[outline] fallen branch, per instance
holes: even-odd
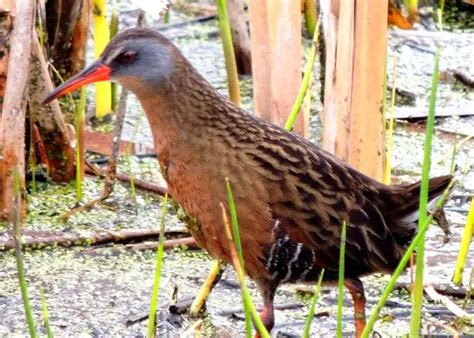
[[[167,192],[169,197],[171,197],[169,194],[168,189],[167,187],[143,180],[135,178],[133,178],[134,183],[135,187],[139,188],[156,193],[162,196],[164,196]],[[121,181],[130,183],[131,179],[130,176],[122,173],[117,173],[117,178]]]
[[[453,302],[447,297],[437,292],[432,285],[425,285],[424,291],[432,301],[438,302],[442,304],[457,317],[462,318],[470,319],[473,326],[474,324],[474,315],[470,314],[461,308]]]
[[[155,193],[163,197],[167,192],[170,199],[171,197],[166,186],[164,186],[154,183],[139,179],[133,178],[134,183],[135,187]],[[86,163],[87,167],[86,168],[86,173],[102,177],[105,175],[104,171],[97,167],[90,164],[91,163]],[[116,176],[120,181],[129,183],[133,179],[129,175],[121,173],[117,173]]]
[[[125,243],[133,241],[143,240],[152,238],[155,239],[159,236],[159,228],[150,228],[146,229],[128,229],[105,231],[95,232],[84,234],[69,232],[58,232],[60,233],[49,232],[25,231],[22,241],[22,246],[31,249],[41,249],[45,247],[58,246],[65,247],[106,244],[107,243]],[[6,231],[6,240],[0,240],[0,251],[7,251],[13,249],[15,245],[14,237],[11,231]],[[166,230],[165,234],[175,235],[188,234],[188,230],[184,227],[174,227]],[[166,241],[169,247],[177,245],[182,242],[173,242]],[[186,238],[184,238],[189,242],[189,246],[193,244]],[[185,240],[183,243],[187,243]],[[169,240],[176,241],[178,240]]]
[[[440,82],[453,84],[457,81],[469,88],[474,88],[474,77],[463,69],[446,69],[440,73],[441,77],[440,78]]]
[[[192,250],[196,250],[200,249],[193,237],[185,237],[181,238],[166,240],[164,242],[164,249],[169,250],[178,247],[186,246],[187,248]],[[131,244],[126,245],[126,249],[134,251],[156,250],[158,247],[158,242],[147,242],[143,243]]]
[[[474,88],[474,77],[463,70],[459,69],[453,71],[453,77],[460,82],[466,86],[470,88]]]
[[[456,298],[464,299],[469,296],[474,299],[474,292],[472,295],[469,290],[463,287],[451,286],[453,285],[430,284],[430,288],[431,287],[439,294]],[[410,290],[411,288],[410,283],[401,282],[397,282],[397,283],[394,289],[399,290],[403,289]]]
[[[443,329],[449,332],[453,338],[459,338],[459,332],[457,332],[455,328],[449,325],[441,323],[437,320],[430,320],[428,326],[428,336],[432,336],[429,333],[429,326],[432,326]]]

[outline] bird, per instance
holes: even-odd
[[[231,184],[238,215],[241,241],[246,273],[255,283],[262,297],[263,309],[260,314],[263,323],[269,332],[274,328],[274,297],[279,284],[290,282],[314,282],[324,268],[324,283],[335,283],[338,279],[342,222],[346,222],[345,273],[345,285],[352,297],[354,306],[356,335],[360,336],[365,324],[365,295],[361,277],[377,272],[392,273],[417,231],[420,182],[406,185],[385,185],[363,174],[304,138],[259,118],[231,102],[200,75],[174,44],[163,35],[149,28],[133,28],[124,31],[114,37],[97,60],[50,93],[45,99],[45,104],[65,94],[90,83],[108,80],[116,81],[138,98],[149,122],[161,170],[171,195],[181,206],[193,221],[189,228],[197,243],[213,257],[232,265],[230,244],[226,236],[220,205],[227,201],[226,178]],[[428,197],[431,206],[439,197],[451,182],[451,175],[432,178],[429,182]]]

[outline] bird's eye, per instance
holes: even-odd
[[[133,62],[136,58],[137,53],[134,51],[126,51],[120,54],[119,53],[118,60],[123,64],[129,64]]]

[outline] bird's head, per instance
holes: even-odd
[[[112,39],[100,57],[93,63],[50,93],[44,100],[44,104],[86,85],[92,83],[109,80],[118,82],[123,86],[136,94],[158,87],[164,83],[169,77],[180,51],[166,38],[159,33],[145,28],[134,28],[122,32]]]

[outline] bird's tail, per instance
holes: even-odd
[[[419,205],[421,181],[413,184],[397,186],[391,186],[389,190],[390,192],[386,197],[391,200],[386,202],[386,213],[384,213],[385,218],[398,244],[403,247],[410,243],[417,230],[417,223],[419,216]],[[430,178],[428,192],[428,210],[433,210],[437,201],[453,179],[451,175]]]

